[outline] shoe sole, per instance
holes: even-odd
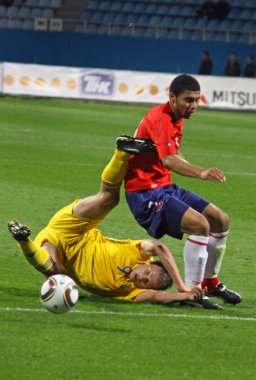
[[[205,295],[210,298],[215,298],[219,299],[226,304],[234,305],[238,304],[242,302],[242,298],[240,301],[236,302],[231,302],[226,300],[220,296],[208,294]]]
[[[194,308],[200,309],[215,310],[224,310],[224,308],[219,305],[218,304],[218,308],[207,308],[203,306],[204,305],[198,303],[195,301],[185,301],[179,304],[183,305],[187,306],[186,305],[190,306]]]

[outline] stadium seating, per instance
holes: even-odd
[[[127,24],[132,23],[136,24],[136,32],[132,35],[156,38],[165,38],[190,39],[199,40],[204,39],[216,41],[220,41],[244,43],[251,43],[252,38],[249,38],[250,32],[254,37],[256,22],[256,4],[255,0],[234,0],[231,5],[231,9],[227,19],[221,21],[216,19],[208,21],[197,17],[196,10],[204,0],[149,0],[109,1],[89,0],[81,18],[87,20],[86,16],[99,23],[111,23],[111,28],[100,28],[110,33],[123,35],[127,30]],[[85,12],[92,11],[90,16]],[[234,31],[231,38],[230,31]],[[101,16],[97,13],[101,10]],[[83,31],[86,32],[86,26]]]
[[[34,23],[32,19],[26,19],[24,20],[23,20],[22,24],[21,29],[28,30],[32,30],[34,27]]]
[[[8,17],[14,17],[18,16],[18,12],[19,8],[17,6],[13,5],[14,6],[7,7],[5,15]]]
[[[9,20],[5,18],[1,18],[3,19],[0,19],[0,28],[8,28],[9,26]]]
[[[217,41],[222,42],[226,40],[226,33],[224,32],[216,32],[214,39],[214,41],[219,42]]]
[[[89,33],[130,35],[151,38],[161,38],[224,41],[242,43],[253,43],[256,39],[256,0],[230,0],[231,9],[226,20],[221,21],[216,19],[208,20],[198,17],[196,11],[204,0],[130,0],[88,0],[78,19],[73,21],[74,26],[73,31],[79,33]],[[9,7],[0,5],[0,28],[10,28],[33,29],[34,18],[44,18],[48,20],[56,17],[56,12],[63,6],[64,0],[14,0],[13,5]],[[130,24],[136,24],[136,31],[126,27]]]
[[[23,6],[19,8],[18,15],[21,18],[29,18],[30,16],[31,9],[28,7],[23,7]]]
[[[21,29],[25,29],[30,30],[34,29],[34,19],[39,18],[50,19],[54,17],[57,10],[62,6],[64,0],[14,0],[13,5],[9,6],[0,5],[0,28]]]
[[[4,16],[5,14],[5,6],[1,5],[0,6],[0,17]]]
[[[13,18],[9,20],[9,28],[12,29],[21,29],[22,23],[21,19],[20,19]]]

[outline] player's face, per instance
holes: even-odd
[[[174,114],[177,119],[178,120],[182,118],[189,119],[193,114],[196,110],[199,104],[200,98],[200,91],[192,91],[188,90],[184,92],[177,96],[173,93],[171,91],[170,96],[170,102],[172,106]]]
[[[144,265],[140,265],[133,270],[130,274],[130,278],[135,285],[136,287],[146,289],[159,289],[159,281],[158,279],[161,274],[162,270],[162,268],[157,266],[158,265],[150,265],[149,263]]]

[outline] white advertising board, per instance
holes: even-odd
[[[132,71],[112,70],[92,68],[75,68],[52,66],[11,63],[3,63],[4,68],[2,81],[4,94],[23,95],[45,97],[52,97],[86,99],[104,100],[124,102],[145,103],[152,103],[156,104],[165,102],[168,97],[169,85],[178,74],[170,73],[138,72]],[[256,79],[251,79],[231,77],[203,76],[194,75],[199,80],[201,87],[201,106],[212,108],[224,108],[244,110],[256,110]]]

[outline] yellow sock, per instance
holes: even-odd
[[[102,173],[101,180],[103,181],[104,185],[110,185],[110,187],[120,187],[122,182],[124,179],[126,175],[129,162],[129,159],[130,155],[125,152],[116,149],[114,154],[112,158],[108,164],[105,168]]]
[[[25,256],[29,263],[33,266],[39,271],[44,274],[50,269],[53,267],[53,263],[52,259],[50,255],[47,251],[35,244],[32,240],[28,239],[27,241],[19,241],[18,244]]]

